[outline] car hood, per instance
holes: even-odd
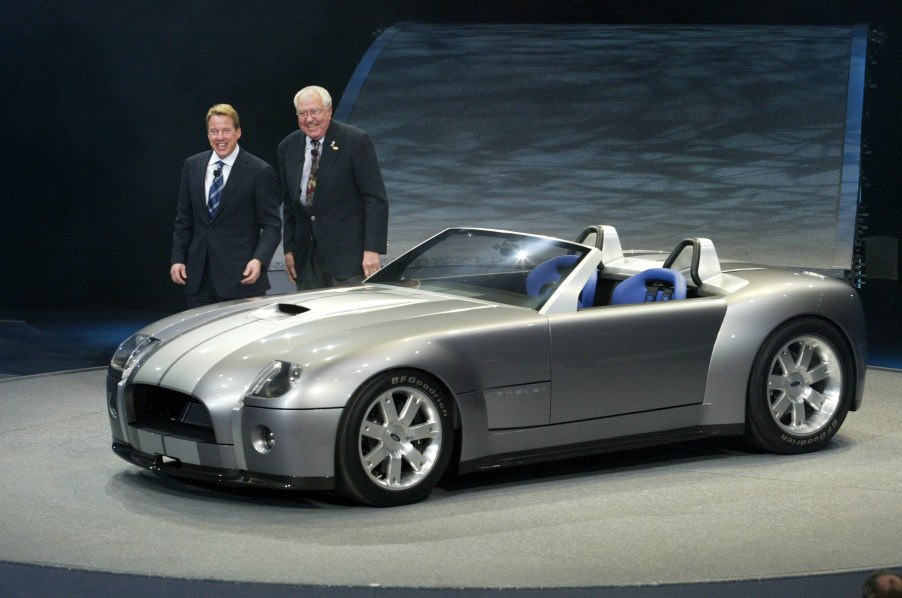
[[[343,288],[267,297],[178,314],[149,326],[142,331],[159,340],[159,346],[141,362],[133,377],[133,383],[155,385],[175,389],[202,399],[211,409],[219,400],[232,405],[245,395],[248,387],[264,367],[276,359],[300,364],[311,376],[352,354],[369,352],[376,346],[386,355],[386,347],[403,343],[414,337],[487,325],[495,326],[538,317],[533,311],[424,291],[379,285]]]

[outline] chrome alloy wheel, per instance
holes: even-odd
[[[786,342],[773,358],[770,367],[767,385],[769,412],[780,429],[795,436],[815,434],[831,421],[839,407],[843,389],[842,370],[840,360],[833,346],[820,337],[811,335],[800,335]]]
[[[388,490],[398,491],[410,488],[421,482],[434,468],[441,453],[444,431],[437,405],[429,395],[414,387],[398,386],[389,389],[374,398],[367,407],[359,428],[358,456],[365,472],[373,483]]]

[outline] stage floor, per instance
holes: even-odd
[[[788,578],[828,596],[857,592],[868,570],[902,565],[902,434],[898,393],[902,372],[869,369],[863,409],[850,415],[829,448],[812,455],[782,456],[745,452],[723,442],[700,442],[460,477],[438,487],[427,501],[403,508],[375,509],[349,505],[332,495],[249,490],[229,491],[159,478],[122,461],[112,453],[104,400],[104,369],[0,380],[0,562],[0,576],[33,583],[55,571],[78,575],[88,587],[96,573],[125,575],[114,579],[162,580],[173,596],[179,584],[223,582],[234,590],[253,584],[275,584],[267,589],[316,588],[319,595],[393,595],[415,588],[476,593],[492,589],[631,591],[689,588],[683,595],[754,595],[749,589]]]

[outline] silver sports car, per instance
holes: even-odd
[[[740,435],[758,447],[780,453],[799,453],[821,449],[862,401],[866,350],[865,323],[858,295],[846,282],[815,273],[720,260],[710,239],[684,238],[672,252],[624,251],[614,227],[591,226],[575,242],[499,230],[452,227],[414,247],[357,287],[314,291],[231,302],[178,314],[148,326],[122,343],[110,363],[106,397],[114,451],[129,462],[171,476],[233,484],[336,491],[358,502],[381,506],[402,505],[423,499],[446,471],[461,473],[578,455],[715,436]]]

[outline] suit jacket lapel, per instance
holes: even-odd
[[[329,175],[339,155],[341,137],[340,132],[333,122],[323,140],[320,159],[319,168],[317,176],[317,192],[321,191],[327,183]]]
[[[295,169],[290,167],[288,169],[291,179],[288,183],[290,186],[291,197],[295,203],[300,203],[301,199],[301,184],[306,157],[306,144],[307,140],[306,135],[300,132],[299,143],[295,144],[294,151],[289,157],[289,164],[300,163],[300,168]]]
[[[211,150],[205,153],[204,158],[197,168],[192,172],[191,177],[190,184],[192,188],[192,195],[201,204],[197,207],[204,212],[209,219],[209,214],[207,210],[207,196],[205,190],[205,179],[210,157],[213,152]]]
[[[240,150],[236,159],[232,166],[227,180],[222,192],[221,204],[219,210],[220,214],[231,205],[230,198],[236,194],[241,186],[248,170],[246,156],[244,150]]]
[[[221,194],[220,205],[217,217],[221,217],[224,212],[228,210],[233,203],[232,198],[239,193],[245,179],[249,170],[247,158],[244,150],[240,150],[232,166]]]

